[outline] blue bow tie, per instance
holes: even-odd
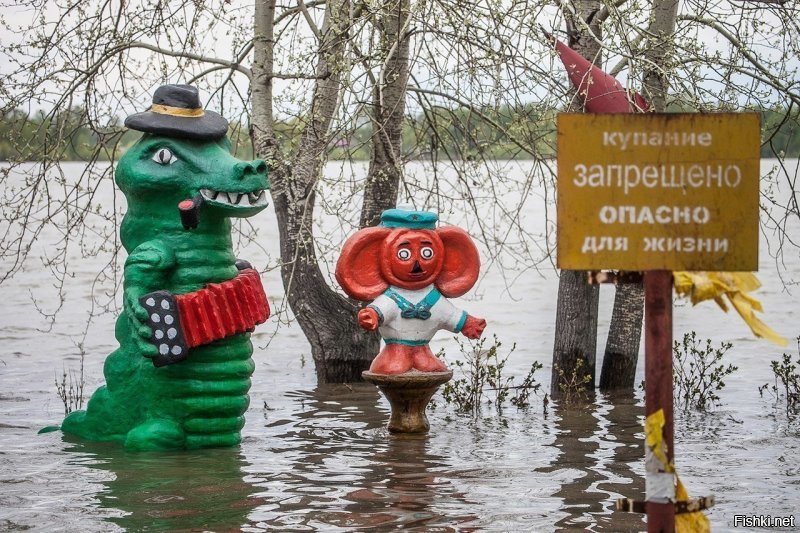
[[[401,317],[405,319],[414,319],[427,320],[431,318],[431,309],[441,296],[440,292],[434,288],[427,294],[425,298],[416,304],[413,304],[391,288],[389,288],[383,293],[390,298],[397,304],[401,311]]]
[[[402,318],[409,319],[414,318],[423,320],[427,320],[431,317],[431,313],[427,308],[422,307],[418,305],[411,308],[402,309],[401,314]]]

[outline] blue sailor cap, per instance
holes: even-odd
[[[395,209],[384,210],[381,215],[380,227],[397,228],[422,229],[435,229],[438,219],[438,215],[432,212],[426,211],[418,211],[402,205]]]

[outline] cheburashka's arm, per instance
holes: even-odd
[[[473,339],[480,338],[487,324],[485,319],[479,318],[469,315],[466,311],[456,308],[449,300],[442,298],[439,304],[445,307],[445,314],[449,314],[449,318],[443,326],[443,328],[456,333],[461,333],[468,338]]]
[[[380,295],[367,306],[359,311],[358,318],[359,325],[364,329],[370,331],[374,331],[388,320],[393,320],[394,314],[392,306],[396,307],[392,300],[384,295]]]

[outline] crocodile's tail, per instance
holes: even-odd
[[[152,363],[136,353],[120,348],[109,355],[104,366],[106,384],[98,388],[92,395],[88,402],[85,410],[72,411],[61,424],[61,431],[89,440],[98,441],[123,441],[128,431],[137,424],[137,402],[144,401],[139,379],[142,359],[152,367]]]
[[[103,441],[124,440],[126,434],[130,427],[130,423],[124,415],[125,410],[120,408],[116,403],[105,385],[97,389],[88,402],[86,410],[73,411],[64,420],[60,428],[63,432],[72,434],[88,440]]]

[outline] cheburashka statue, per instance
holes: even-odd
[[[365,379],[376,383],[392,402],[393,414],[388,429],[399,432],[420,432],[429,429],[423,410],[437,387],[451,378],[453,373],[430,350],[429,343],[437,331],[443,329],[475,339],[480,337],[487,322],[457,308],[449,299],[463,295],[474,286],[479,274],[480,262],[477,248],[467,233],[458,227],[435,227],[438,217],[435,213],[403,207],[382,212],[380,226],[361,229],[345,242],[335,273],[338,282],[350,297],[371,303],[359,311],[357,319],[361,327],[367,330],[379,330],[385,345],[364,374]]]

